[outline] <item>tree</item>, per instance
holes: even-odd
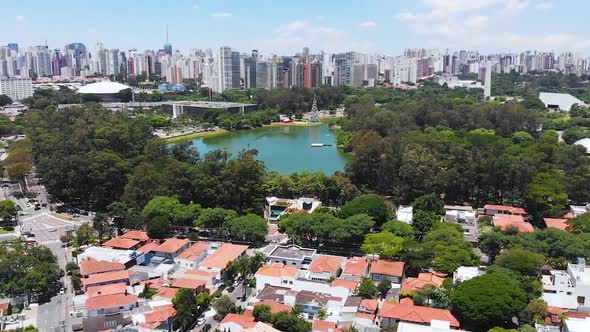
[[[497,258],[496,262],[499,266],[516,271],[526,276],[535,276],[539,274],[541,268],[545,262],[545,258],[543,255],[535,253],[531,251],[520,248],[512,248],[502,252]]]
[[[226,209],[220,208],[208,208],[203,210],[202,210],[199,216],[195,222],[195,226],[206,228],[220,228],[227,222],[238,217],[237,213],[233,210]]]
[[[325,308],[320,308],[317,313],[317,318],[320,320],[325,320],[327,317],[327,312]]]
[[[433,212],[438,215],[444,214],[444,204],[443,200],[433,193],[429,194],[426,194],[415,199],[412,204],[413,209],[426,211]]]
[[[383,231],[378,233],[367,234],[363,243],[361,247],[361,250],[366,253],[375,255],[376,253],[381,258],[393,258],[399,253],[402,248],[404,241],[404,239],[391,233],[387,231]]]
[[[147,217],[151,219],[158,216],[166,217],[169,220],[175,225],[185,225],[187,226],[192,225],[193,220],[195,220],[200,209],[200,205],[194,204],[185,205],[179,202],[179,201],[176,197],[156,196],[148,202],[148,204],[144,207],[143,212]]]
[[[590,213],[585,213],[567,221],[566,224],[568,225],[568,229],[572,231],[572,232],[581,233],[590,233]]]
[[[361,280],[357,289],[357,295],[362,297],[366,299],[372,299],[376,297],[378,293],[378,289],[377,288],[371,279],[364,277]]]
[[[379,226],[385,222],[390,217],[391,213],[389,208],[381,197],[370,195],[366,195],[364,196],[360,196],[345,204],[339,212],[339,216],[342,218],[347,218],[359,214],[366,214],[372,217],[375,222],[376,226]]]
[[[279,312],[273,316],[272,323],[274,328],[281,331],[286,332],[310,332],[312,327],[311,323],[297,316],[295,313]]]
[[[508,239],[502,232],[492,231],[482,232],[480,239],[480,248],[489,258],[490,262],[494,262],[497,256],[501,251],[508,243]]]
[[[381,280],[377,286],[378,291],[382,298],[385,298],[387,294],[391,288],[391,281],[387,280]]]
[[[12,99],[6,95],[5,94],[1,94],[3,95],[0,95],[0,106],[2,106],[7,105],[12,103]]]
[[[271,309],[270,306],[262,304],[263,305],[258,305],[254,306],[253,313],[253,315],[256,321],[263,322],[267,323],[271,321],[272,317]]]
[[[222,295],[221,297],[216,300],[213,304],[213,306],[217,312],[221,317],[225,317],[228,313],[230,313],[231,309],[234,305],[234,303],[228,295]]]
[[[412,222],[412,226],[417,240],[421,240],[423,236],[430,231],[434,224],[440,220],[440,217],[433,212],[418,210],[413,212]]]
[[[525,292],[516,281],[506,275],[498,273],[492,273],[470,279],[460,284],[457,289],[453,290],[451,293],[452,312],[458,317],[462,324],[467,329],[477,331],[485,331],[495,326],[509,327],[512,323],[512,318],[525,308],[526,304],[526,296]]]
[[[161,239],[166,237],[170,230],[170,224],[168,218],[164,216],[157,216],[149,221],[147,227],[147,232],[150,238]]]
[[[97,236],[96,231],[92,226],[91,224],[87,223],[85,223],[76,229],[75,244],[78,247],[85,245],[89,245],[94,242],[97,238],[95,237]]]
[[[381,231],[388,231],[392,233],[405,239],[414,239],[415,236],[413,228],[410,224],[396,220],[390,220],[385,223],[381,226]]]
[[[254,242],[263,242],[267,233],[267,222],[261,217],[253,214],[249,214],[244,216],[233,219],[224,225],[224,227],[228,232],[229,236],[233,239],[240,240],[244,240]]]
[[[22,181],[27,174],[31,172],[32,167],[29,163],[20,162],[12,165],[7,168],[7,174],[10,178],[11,180],[16,181]]]
[[[535,221],[540,223],[542,218],[546,216],[554,217],[563,215],[567,204],[569,203],[569,198],[564,184],[565,176],[563,172],[554,171],[552,172],[542,172],[535,175],[527,189],[527,209],[529,213],[533,215]]]
[[[538,322],[542,322],[547,315],[548,311],[548,305],[544,300],[540,299],[534,299],[529,303],[528,303],[523,313],[520,317],[523,321],[533,324],[533,325]]]
[[[174,307],[176,311],[176,315],[175,320],[182,330],[188,330],[194,323],[198,316],[197,313],[198,307],[194,293],[188,289],[181,289],[177,291],[174,299],[172,300]]]
[[[4,227],[13,225],[16,218],[18,214],[18,212],[16,204],[11,200],[6,200],[0,201],[0,214],[1,226]]]

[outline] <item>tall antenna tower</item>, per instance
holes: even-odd
[[[310,120],[308,120],[312,123],[316,123],[321,121],[320,120],[319,111],[317,107],[317,103],[315,93],[314,95],[313,102],[310,116]]]

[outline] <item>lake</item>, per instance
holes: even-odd
[[[336,146],[335,132],[329,129],[328,125],[316,126],[296,126],[282,125],[244,130],[239,130],[234,132],[208,137],[197,138],[192,141],[192,145],[197,148],[201,155],[213,150],[221,149],[229,152],[235,157],[242,149],[258,149],[258,159],[264,162],[268,170],[285,174],[307,170],[311,172],[322,172],[331,176],[334,172],[343,170],[347,161],[347,155],[339,151]],[[333,146],[311,147],[311,143],[319,143],[330,144]]]

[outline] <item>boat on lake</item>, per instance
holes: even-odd
[[[332,146],[331,144],[319,143],[313,143],[312,142],[311,147],[317,147]]]

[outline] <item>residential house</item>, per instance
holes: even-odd
[[[545,218],[543,219],[547,228],[554,228],[566,231],[568,226],[566,223],[568,219],[562,218]]]
[[[257,291],[262,290],[266,285],[279,286],[283,287],[292,288],[296,277],[300,270],[291,266],[286,266],[281,263],[271,263],[273,264],[263,266],[255,273],[256,283],[256,287]]]
[[[477,267],[460,266],[453,274],[453,281],[454,283],[459,282],[463,282],[467,280],[469,280],[475,277],[482,275],[484,272],[479,270],[479,268]]]
[[[86,293],[88,297],[105,296],[125,294],[127,293],[127,284],[120,282],[122,283],[117,283],[105,285],[88,287],[87,291]]]
[[[215,284],[215,280],[217,275],[217,273],[198,270],[188,270],[184,272],[183,277],[202,281],[205,283],[205,287],[211,289],[214,284]]]
[[[118,271],[124,271],[126,268],[124,264],[116,262],[98,261],[91,257],[89,257],[81,262],[79,265],[82,278],[87,278],[91,275],[100,273]]]
[[[195,294],[200,292],[204,290],[206,285],[207,284],[203,281],[194,279],[186,278],[179,278],[172,280],[170,287],[175,288],[183,289],[187,289],[191,290],[195,292]]]
[[[257,323],[255,321],[254,317],[251,315],[228,313],[220,323],[217,328],[217,329],[221,331],[234,332],[242,332],[247,329],[255,327]]]
[[[229,243],[224,243],[224,244],[203,260],[199,264],[199,269],[203,271],[212,272],[216,273],[216,282],[219,282],[225,280],[224,270],[230,262],[237,260],[245,254],[249,246],[243,245],[237,245]]]
[[[492,225],[498,227],[502,230],[505,230],[511,227],[515,227],[519,232],[534,232],[534,228],[530,223],[526,222],[524,218],[520,215],[497,214],[493,216]]]
[[[577,264],[568,264],[567,271],[551,270],[547,272],[543,270],[541,279],[543,287],[543,292],[541,298],[546,301],[549,306],[553,307],[586,311],[590,309],[590,268],[586,266],[586,261],[582,258],[578,258]]]
[[[271,223],[277,223],[280,217],[287,214],[304,213],[311,213],[323,204],[319,201],[313,198],[306,198],[288,199],[273,197],[266,197],[266,205],[264,213],[266,219]]]
[[[3,317],[8,316],[10,311],[11,311],[11,306],[10,299],[8,298],[3,298],[5,299],[0,299],[0,318]]]
[[[177,291],[178,293],[179,288],[163,287],[162,286],[152,298],[154,300],[158,300],[171,301],[175,298]]]
[[[413,215],[413,208],[411,205],[407,206],[401,205],[397,207],[396,212],[396,219],[403,222],[410,224],[412,223]]]
[[[198,264],[206,257],[210,244],[209,242],[196,242],[174,258],[175,263],[179,265],[181,268],[190,269],[194,269],[198,268]]]
[[[190,246],[190,241],[186,239],[171,238],[167,240],[154,249],[155,254],[160,257],[171,259],[173,259]]]
[[[109,248],[128,250],[133,250],[138,248],[141,246],[141,242],[136,240],[124,238],[122,237],[115,237],[103,243],[102,244],[101,246]]]
[[[403,281],[402,285],[401,290],[406,292],[422,290],[428,286],[433,286],[437,288],[441,287],[448,274],[444,274],[435,272],[423,272],[418,274],[418,278],[412,277],[408,277]]]
[[[316,255],[312,262],[309,266],[307,275],[307,279],[318,281],[327,282],[328,280],[337,278],[341,272],[346,259],[340,256],[322,255]]]
[[[256,303],[253,305],[265,305],[269,306],[270,309],[272,314],[275,314],[281,312],[291,312],[292,308],[292,306],[281,303],[277,301],[271,300],[266,299]]]
[[[92,246],[93,247],[86,248],[83,252],[78,254],[77,258],[79,263],[90,258],[100,261],[109,262],[115,262],[119,263],[124,264],[126,268],[142,263],[135,250],[127,250],[115,249],[106,247]]]
[[[450,323],[447,321],[432,320],[429,325],[424,325],[412,323],[404,322],[399,322],[397,328],[397,332],[452,332],[457,330],[451,329]]]
[[[288,295],[293,295],[297,293],[296,291],[292,291],[288,288],[284,287],[274,286],[266,284],[262,290],[258,291],[256,298],[262,301],[266,300],[270,300],[285,304],[286,303],[285,296]],[[290,305],[294,304],[294,300],[292,300]]]
[[[136,230],[131,230],[120,236],[122,238],[130,239],[139,241],[143,244],[142,245],[146,243],[151,240],[146,231]]]
[[[85,307],[89,317],[102,315],[115,314],[124,311],[129,311],[139,306],[137,295],[116,294],[118,295],[99,296],[87,298]]]
[[[445,212],[444,221],[446,222],[469,223],[474,223],[476,219],[476,213],[472,206],[463,206],[445,205],[444,208]]]
[[[336,323],[332,321],[324,320],[320,320],[314,319],[312,325],[312,332],[340,332],[343,330],[336,327]]]
[[[403,262],[392,261],[392,260],[379,259],[371,264],[370,271],[370,275],[371,279],[375,282],[379,282],[383,280],[389,280],[393,284],[401,284],[404,274],[405,263]]]
[[[349,280],[353,280],[360,281],[360,278],[365,276],[368,274],[369,258],[353,257],[347,260],[340,278]]]
[[[125,270],[123,271],[116,271],[93,274],[81,280],[83,285],[84,291],[87,291],[89,287],[106,285],[120,283],[124,283],[129,286],[129,272]]]
[[[335,311],[339,312],[343,302],[341,297],[334,297],[329,294],[302,290],[293,297],[291,294],[286,294],[284,302],[290,304],[294,300],[293,304],[302,306],[303,313],[308,314],[309,319],[313,319],[314,315],[322,308],[326,309],[328,312]]]
[[[340,321],[345,322],[351,322],[355,320],[358,309],[363,299],[359,296],[349,296],[346,300],[341,309],[340,314]]]
[[[141,258],[141,264],[148,265],[151,263],[151,259],[155,256],[155,251],[157,247],[158,249],[159,243],[155,241],[151,241],[153,242],[148,242],[136,250],[137,254],[138,254],[138,258]]]
[[[343,279],[339,278],[332,281],[333,282],[329,285],[333,288],[340,287],[345,289],[348,290],[348,293],[351,294],[355,292],[358,286],[359,282],[360,281]]]
[[[269,324],[261,322],[257,322],[255,326],[254,327],[250,327],[246,329],[242,330],[245,332],[281,332],[280,330],[276,329]]]
[[[358,312],[372,314],[373,316],[376,314],[379,307],[379,300],[377,299],[363,299],[360,304],[358,310]]]
[[[295,267],[299,269],[307,269],[316,253],[315,249],[302,248],[302,247],[295,245],[290,245],[286,246],[277,246],[272,250],[268,256],[268,261],[271,263],[282,263],[282,264]]]
[[[488,204],[484,206],[484,214],[489,216],[502,215],[515,215],[522,216],[524,220],[528,220],[528,214],[523,208],[503,205],[498,205]]]
[[[140,327],[151,330],[159,330],[166,331],[171,330],[174,318],[176,315],[176,311],[174,308],[173,304],[163,304],[161,305],[155,305],[151,307],[152,311],[137,315],[134,315],[134,323]]]
[[[568,318],[568,319],[564,321],[564,326],[562,332],[585,332],[590,331],[590,317],[585,317],[587,318]]]
[[[456,317],[448,310],[421,306],[415,306],[411,301],[413,300],[409,299],[404,299],[399,303],[384,302],[377,316],[377,321],[380,327],[384,329],[391,327],[400,322],[406,322],[424,325],[430,325],[434,321],[447,321],[451,327],[457,329],[461,326]]]

